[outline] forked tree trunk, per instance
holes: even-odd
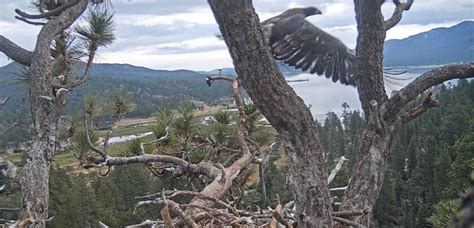
[[[390,155],[391,146],[396,125],[391,121],[385,120],[380,109],[381,105],[388,100],[383,83],[383,49],[385,36],[384,19],[381,10],[381,0],[354,0],[358,33],[356,50],[358,59],[356,63],[357,73],[357,88],[365,117],[366,125],[361,138],[357,161],[353,170],[348,187],[343,199],[341,207],[341,211],[350,211],[368,209],[371,211],[368,216],[363,216],[353,219],[358,223],[369,226],[373,208],[381,190]]]
[[[208,0],[227,45],[241,83],[261,112],[278,132],[281,138],[285,142],[290,179],[297,207],[296,217],[299,227],[332,227],[331,214],[332,210],[328,187],[326,181],[327,177],[322,149],[312,115],[302,100],[286,82],[276,65],[264,39],[260,26],[258,17],[252,5],[252,0]]]

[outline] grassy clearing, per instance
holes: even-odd
[[[156,122],[156,121],[155,117],[149,117],[147,118],[137,118],[131,119],[127,118],[119,120],[116,124],[116,126],[121,127],[126,127],[134,125],[139,125],[150,124]]]
[[[10,161],[17,165],[21,163],[24,157],[25,152],[21,152],[23,153],[19,153],[7,154],[6,158]]]
[[[111,137],[121,136],[128,135],[135,135],[141,133],[149,132],[152,131],[150,127],[152,126],[134,125],[133,126],[129,126],[123,127],[116,129],[113,130],[111,134]],[[97,131],[99,137],[103,137],[107,134],[108,130],[99,130],[101,131]]]

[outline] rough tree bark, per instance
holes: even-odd
[[[290,178],[297,206],[297,217],[298,225],[302,227],[332,227],[331,214],[332,210],[322,149],[320,144],[313,117],[303,101],[286,82],[276,65],[264,39],[257,16],[250,0],[208,0],[229,50],[240,81],[261,112],[275,128],[286,145],[286,150],[290,172]]]
[[[18,46],[3,36],[0,36],[0,50],[14,60],[29,67],[30,80],[28,89],[29,93],[30,109],[33,123],[32,134],[32,142],[30,148],[27,153],[26,163],[19,175],[22,199],[19,220],[17,225],[21,227],[45,227],[48,214],[49,185],[49,171],[52,158],[57,148],[58,142],[58,123],[63,110],[66,104],[67,96],[66,92],[59,93],[55,96],[53,93],[53,86],[51,73],[52,63],[50,48],[53,41],[57,35],[69,27],[84,11],[87,7],[89,0],[80,0],[62,11],[60,15],[55,18],[48,21],[42,28],[38,36],[34,51],[30,52]]]
[[[358,33],[356,51],[358,58],[356,63],[357,71],[357,79],[356,83],[360,101],[365,115],[366,125],[362,135],[358,155],[357,162],[353,170],[350,181],[342,202],[341,210],[372,208],[382,187],[383,180],[389,157],[389,153],[393,138],[395,128],[392,123],[384,122],[379,108],[388,98],[383,83],[383,75],[382,68],[384,39],[385,39],[384,19],[381,10],[381,2],[376,0],[369,1],[355,0],[355,7]],[[361,217],[355,221],[368,227],[370,223],[371,212],[368,216],[364,216],[365,221],[360,221]]]

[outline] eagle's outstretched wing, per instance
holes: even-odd
[[[312,74],[322,75],[323,73],[327,78],[331,78],[335,82],[340,81],[342,84],[355,86],[355,56],[353,51],[348,48],[339,40],[315,26],[306,20],[304,15],[298,14],[285,18],[281,18],[275,23],[268,24],[262,23],[263,27],[273,54],[275,58],[304,71],[308,71]]]

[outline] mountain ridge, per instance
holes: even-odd
[[[401,39],[394,39],[385,41],[384,54],[384,66],[411,66],[432,65],[454,63],[469,62],[474,61],[474,21],[463,21],[453,26],[437,28]]]

